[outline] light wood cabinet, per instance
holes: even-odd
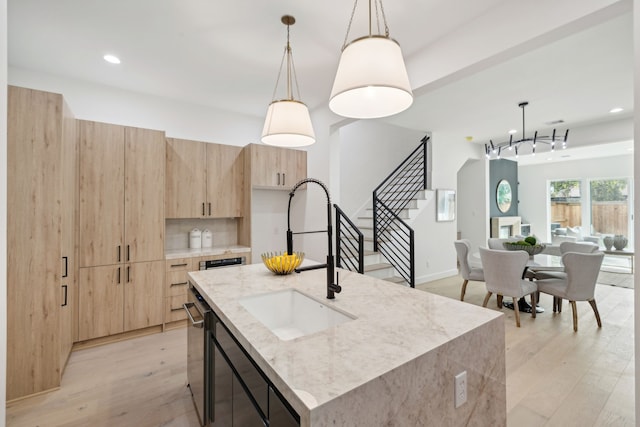
[[[165,218],[164,213],[165,141],[164,132],[79,120],[79,234],[80,268],[78,291],[78,340],[82,341],[162,324],[163,304]]]
[[[244,170],[243,151],[241,147],[187,140],[168,138],[167,143],[166,165],[167,170],[166,183],[166,218],[226,218],[243,216],[243,188]]]
[[[183,308],[183,304],[187,302],[188,282],[187,272],[198,270],[199,266],[199,258],[185,258],[166,260],[166,267],[165,294],[165,303],[164,322],[169,323],[175,321],[182,320],[187,318],[185,310]]]
[[[307,177],[307,151],[289,149],[256,144],[249,144],[246,148],[250,157],[249,162],[251,181],[251,186],[254,188],[289,190],[298,182]]]
[[[165,148],[163,132],[88,121],[79,121],[80,159],[79,189],[80,193],[79,215],[80,250],[80,267],[88,267],[120,263],[159,260],[164,257],[164,193],[162,184],[164,180]]]
[[[73,295],[73,284],[75,260],[75,245],[73,231],[74,186],[64,188],[75,170],[74,143],[73,132],[75,127],[73,119],[61,95],[10,86],[8,92],[7,145],[7,245],[7,367],[6,398],[11,400],[58,387],[63,369],[69,354],[73,304],[68,304]],[[64,305],[65,289],[67,301]]]
[[[80,268],[80,280],[81,284],[79,298],[79,340],[82,341],[162,324],[163,298],[162,290],[164,261],[119,264],[84,268]]]

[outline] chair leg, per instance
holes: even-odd
[[[555,313],[557,310],[557,297],[553,296],[553,312]]]
[[[597,322],[599,328],[603,327],[602,326],[601,320],[597,307],[595,299],[591,299],[593,300],[589,300],[589,302],[594,312]]]
[[[503,304],[503,295],[498,294],[497,297],[497,304],[498,308],[502,308]]]
[[[573,320],[574,332],[577,332],[578,330],[578,323],[577,314],[576,301],[570,301],[570,304],[572,308],[573,316]]]
[[[468,280],[465,279],[462,285],[461,292],[460,300],[463,301],[464,301],[464,296],[466,291],[467,283],[468,285]]]
[[[516,324],[517,327],[520,327],[520,321],[519,308],[517,298],[513,297],[513,304],[515,316]]]
[[[532,318],[536,318],[536,314],[537,310],[536,311],[537,303],[537,296],[538,292],[533,292],[531,295]]]
[[[483,305],[483,307],[486,307],[489,300],[492,294],[491,292],[487,292],[487,293],[484,300]]]
[[[557,309],[558,313],[561,313],[562,311],[563,298],[557,297],[557,301],[556,306],[557,304]]]

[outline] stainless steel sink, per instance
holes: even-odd
[[[245,309],[279,338],[285,341],[312,334],[341,324],[355,319],[356,317],[328,306],[317,300],[295,289],[283,290],[241,298],[239,302]]]

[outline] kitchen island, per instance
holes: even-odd
[[[413,426],[506,425],[505,343],[503,314],[491,310],[339,269],[342,292],[333,300],[326,300],[326,271],[322,269],[284,276],[274,275],[261,264],[189,273],[191,282],[209,304],[217,316],[298,415],[302,426]],[[293,288],[327,306],[347,314],[353,319],[319,332],[284,341],[246,310],[240,302],[248,297]],[[454,377],[466,371],[467,402],[455,408]]]

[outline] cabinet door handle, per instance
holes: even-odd
[[[278,171],[277,176],[277,185],[280,185],[280,174]]]
[[[64,272],[62,276],[62,278],[64,278],[68,277],[68,258],[67,256],[63,256],[62,258],[64,262]]]
[[[202,206],[202,216],[205,216],[205,204],[203,201]]]
[[[128,243],[126,250],[126,261],[129,261],[130,259],[130,246]]]
[[[67,306],[68,292],[68,285],[62,285],[62,287],[64,290],[64,300],[63,304],[61,304],[62,307]]]
[[[282,184],[284,187],[285,183],[285,173],[282,173]]]
[[[128,284],[130,281],[130,268],[132,267],[128,266],[127,267],[127,278],[126,280]]]
[[[187,266],[187,263],[184,263],[180,264],[174,264],[170,265],[171,268],[178,267],[182,267]]]
[[[178,286],[183,286],[188,284],[188,282],[181,282],[177,283],[173,283],[169,286],[171,287]],[[181,307],[180,309],[182,309]]]
[[[117,247],[117,262],[121,262],[121,247],[119,244]]]
[[[173,308],[173,307],[169,310],[172,312],[181,311],[185,309],[183,307]]]
[[[117,272],[117,284],[120,284],[121,282],[121,269],[122,268],[118,267]]]
[[[211,215],[211,202],[209,202],[208,205],[208,213],[210,217]]]

